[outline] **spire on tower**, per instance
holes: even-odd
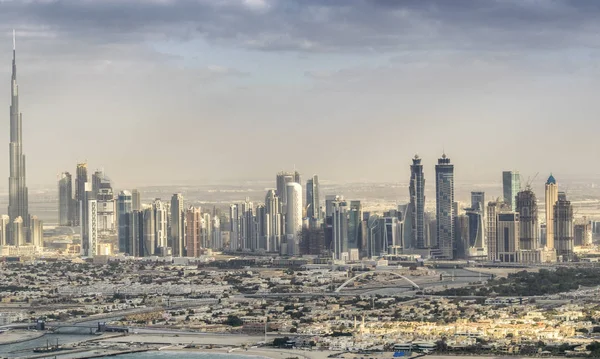
[[[16,32],[14,28],[13,30],[13,51],[17,50],[16,49]]]

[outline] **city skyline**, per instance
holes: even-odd
[[[24,129],[28,152],[30,185],[53,184],[56,175],[75,162],[87,161],[109,169],[110,175],[122,186],[264,178],[292,164],[328,179],[389,182],[408,177],[409,170],[399,164],[386,171],[381,170],[390,151],[410,157],[416,153],[431,165],[444,147],[462,171],[456,177],[492,179],[501,167],[544,173],[590,175],[595,171],[589,166],[599,146],[593,140],[599,110],[592,95],[597,92],[599,75],[594,65],[597,43],[593,18],[600,10],[594,2],[504,3],[465,2],[451,5],[441,1],[409,2],[353,2],[347,7],[316,2],[228,1],[220,6],[207,2],[139,2],[126,0],[118,5],[102,2],[3,2],[0,6],[0,62],[9,63],[12,28],[16,28],[20,47],[21,85],[27,95],[20,108],[28,114]],[[129,161],[118,160],[120,153],[139,143],[129,135],[135,131],[141,138],[164,144],[129,154]],[[544,143],[566,140],[570,150],[546,156]],[[211,152],[199,169],[188,167],[189,159],[185,153]],[[232,143],[253,143],[254,151],[245,153],[223,145],[223,138]],[[331,131],[345,141],[338,141],[337,150],[323,158]],[[251,153],[270,148],[286,148],[259,162]],[[345,21],[336,10],[344,10],[351,21],[344,33],[335,27]],[[0,89],[0,104],[8,105],[9,89]],[[98,31],[109,19],[119,31]],[[482,18],[462,19],[466,7]],[[511,20],[509,38],[500,19]],[[86,146],[108,140],[115,146]],[[276,136],[282,129],[292,131],[293,136]],[[89,131],[99,124],[112,131]],[[482,156],[473,156],[472,148],[483,148]],[[285,23],[298,25],[288,32]],[[198,14],[202,20],[188,17],[190,13]],[[560,19],[565,27],[552,26]],[[129,164],[138,163],[134,172]],[[231,34],[244,33],[240,39]]]

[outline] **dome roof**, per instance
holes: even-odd
[[[551,176],[549,176],[547,181],[546,184],[556,184],[556,181],[552,174],[549,175]]]

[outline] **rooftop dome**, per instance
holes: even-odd
[[[551,176],[549,176],[547,181],[546,184],[556,184],[556,181],[552,174],[549,175]]]

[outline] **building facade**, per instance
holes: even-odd
[[[545,217],[546,227],[545,246],[550,250],[555,250],[554,233],[554,207],[558,199],[558,187],[555,179],[552,174],[551,174],[546,182],[545,187]]]
[[[435,167],[436,179],[436,197],[437,245],[440,252],[440,258],[445,259],[454,259],[454,220],[455,214],[453,209],[454,199],[454,167],[449,158],[444,153]]]
[[[72,178],[70,172],[64,172],[60,174],[58,183],[59,201],[59,224],[62,226],[73,226],[73,201]]]
[[[504,202],[508,204],[512,211],[516,211],[516,197],[518,193],[521,189],[520,179],[520,175],[518,171],[504,171],[502,175],[503,188],[503,192]]]
[[[425,181],[423,169],[420,159],[416,154],[412,161],[414,163],[410,166],[411,174],[409,187],[410,203],[410,209],[412,213],[410,226],[413,228],[411,232],[413,237],[409,239],[411,247],[422,249],[429,248],[430,244],[427,237],[425,235],[426,230],[425,217]]]

